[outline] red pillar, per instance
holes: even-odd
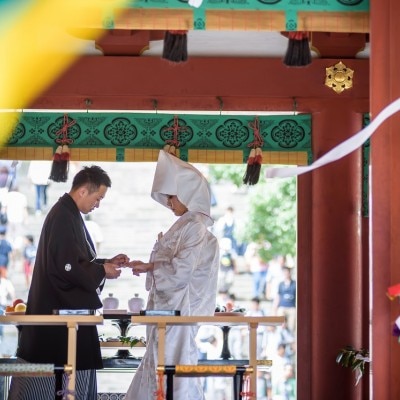
[[[371,319],[371,351],[372,355],[371,398],[376,399],[395,400],[400,399],[400,345],[390,332],[395,318],[400,315],[399,301],[390,302],[385,294],[388,286],[400,282],[400,187],[399,183],[400,165],[400,115],[397,114],[384,124],[373,136],[371,142],[371,177],[372,181],[371,234],[371,286],[372,296]],[[371,0],[371,21],[370,98],[372,118],[389,103],[400,96],[400,79],[399,75],[400,65],[400,25],[397,18],[400,13],[400,2],[396,0]]]
[[[351,345],[358,347],[363,347],[363,301],[361,211],[361,194],[362,166],[361,149],[341,160],[318,169],[309,175],[299,176],[299,198],[298,311],[299,315],[298,336],[298,400],[360,399],[362,395],[362,386],[354,387],[354,375],[351,370],[340,367],[335,361],[337,355],[342,346]],[[320,112],[313,112],[313,146],[315,158],[319,158],[332,148],[360,130],[362,125],[362,116],[336,101],[331,107],[327,106]],[[303,360],[307,360],[305,365],[303,370]]]

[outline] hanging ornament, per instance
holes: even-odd
[[[187,61],[188,56],[187,49],[187,30],[170,30],[165,32],[162,58],[177,63]]]
[[[296,67],[306,66],[310,64],[312,59],[311,54],[309,42],[309,36],[308,32],[300,31],[291,31],[288,35],[288,47],[284,58],[283,63],[288,66],[298,66]]]
[[[76,124],[76,120],[69,121],[67,114],[64,114],[63,124],[60,130],[56,131],[56,136],[60,136],[55,141],[58,145],[54,155],[50,174],[49,178],[55,182],[67,182],[68,177],[70,154],[68,145],[72,144],[73,140],[68,137],[68,128]]]
[[[166,145],[165,143],[163,150],[175,156],[176,156],[176,151],[180,146],[179,137],[179,133],[181,133],[187,130],[187,127],[183,126],[179,126],[179,117],[175,114],[173,125],[170,127],[165,128],[162,130],[172,132],[172,139],[169,139],[165,141]]]
[[[164,386],[164,379],[163,374],[164,376],[164,372],[163,368],[159,367],[157,369],[157,390],[155,394],[156,398],[156,400],[165,400],[165,398],[164,391],[165,393]]]
[[[399,338],[399,343],[400,341],[400,317],[397,317],[397,318],[394,324],[393,323],[392,332],[392,336]]]
[[[400,296],[400,284],[396,284],[391,286],[387,289],[387,296],[391,299],[389,300],[394,300],[395,298]]]
[[[240,391],[240,395],[243,400],[250,400],[253,398],[255,398],[255,394],[254,393],[250,391],[250,376],[248,375],[244,375],[243,378],[243,389],[241,393]]]
[[[259,120],[256,116],[253,123],[249,123],[249,126],[253,131],[254,140],[247,146],[252,148],[249,155],[245,174],[243,178],[243,183],[250,185],[254,185],[258,183],[262,164],[262,152],[263,140],[260,134],[260,129]]]

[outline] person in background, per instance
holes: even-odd
[[[224,377],[220,376],[216,377],[210,376],[205,378],[206,386],[207,399],[218,400],[224,400],[230,398],[231,381],[231,377]],[[216,360],[220,359],[221,350],[222,344],[222,338],[215,336],[211,336],[209,340],[207,351],[207,360]]]
[[[293,363],[286,363],[284,366],[283,374],[279,381],[278,381],[273,389],[274,391],[274,400],[296,400],[296,383],[294,367]]]
[[[13,249],[10,243],[6,238],[6,231],[5,227],[1,227],[0,230],[0,277],[3,278],[7,278],[8,276],[8,270],[10,261],[10,257]]]
[[[247,248],[245,256],[248,266],[249,270],[252,275],[253,287],[253,298],[257,298],[261,299],[265,297],[266,281],[267,280],[268,264],[261,257],[259,251],[260,250],[259,245],[255,243],[251,243]]]
[[[264,371],[258,370],[257,373],[257,400],[268,400],[268,383]]]
[[[37,251],[37,247],[34,241],[34,237],[31,235],[26,235],[25,238],[26,243],[25,244],[23,252],[24,264],[24,270],[26,286],[29,289],[31,281],[32,273]]]
[[[220,248],[220,263],[218,285],[218,289],[220,293],[222,291],[229,292],[233,284],[234,280],[235,268],[235,255],[234,257],[231,241],[229,238],[223,238],[219,240]]]
[[[219,238],[225,238],[230,239],[231,243],[231,247],[236,253],[237,247],[235,227],[235,223],[234,208],[230,205],[226,210],[224,215],[217,220],[216,227],[216,233]]]
[[[271,370],[272,395],[272,399],[286,400],[286,397],[279,397],[280,388],[280,384],[285,378],[285,369],[287,364],[290,364],[290,360],[286,357],[286,348],[285,344],[281,343],[278,346],[277,351],[271,358],[273,367]]]
[[[275,255],[272,260],[269,261],[269,265],[268,269],[266,289],[266,299],[269,301],[273,301],[277,295],[279,283],[283,280],[283,272],[282,268],[286,265],[286,257],[282,255]]]
[[[28,211],[27,207],[28,205],[27,196],[18,190],[18,187],[13,187],[6,195],[3,203],[7,216],[7,232],[8,238],[13,248],[13,259],[15,264],[18,261],[22,260],[22,253],[24,244],[25,226],[28,216]]]
[[[284,278],[280,283],[278,287],[278,291],[277,295],[274,300],[273,308],[275,315],[282,316],[286,317],[287,326],[290,331],[294,334],[296,329],[296,282],[292,278],[291,273],[291,269],[285,265],[282,269]]]
[[[162,150],[160,150],[151,193],[152,198],[172,211],[179,218],[165,234],[160,234],[151,254],[149,262],[133,261],[129,263],[134,275],[147,272],[146,287],[149,292],[147,310],[180,310],[181,316],[201,315],[213,316],[216,303],[217,281],[219,262],[219,247],[217,239],[208,229],[214,223],[210,215],[210,191],[208,183],[202,174],[193,166]],[[147,345],[145,354],[127,392],[125,400],[153,400],[157,387],[157,363],[158,336],[157,327],[149,326],[147,332]],[[165,365],[192,364],[196,365],[198,361],[198,351],[196,341],[198,326],[169,326],[166,335],[166,346]],[[174,378],[173,396],[174,400],[203,400],[204,396],[201,378],[181,378]]]
[[[51,170],[52,161],[42,160],[37,161],[31,161],[28,170],[28,177],[32,183],[35,187],[35,210],[38,215],[42,213],[45,209],[47,205],[47,189],[50,182],[49,178]]]
[[[13,284],[8,278],[2,277],[0,275],[0,314],[4,314],[5,310],[8,305],[12,305],[13,301],[14,301],[16,296],[15,293],[15,288]],[[3,336],[4,328],[2,324],[0,324],[0,343]]]
[[[240,241],[240,234],[243,230],[243,226],[241,226],[240,222],[235,217],[235,211],[233,207],[229,206],[226,210],[224,215],[219,218],[216,224],[215,232],[217,237],[220,239],[223,238],[227,238],[231,240],[231,245],[234,252],[236,256],[244,256],[247,247],[247,243]]]
[[[256,317],[265,316],[265,312],[264,311],[261,307],[260,300],[258,297],[255,297],[251,299],[250,307],[249,308],[246,312],[246,316],[251,316]],[[263,339],[265,328],[264,326],[260,325],[259,325],[257,329],[257,359],[262,359],[263,343]]]
[[[85,309],[94,310],[103,307],[99,296],[106,280],[120,277],[122,266],[129,262],[129,258],[124,254],[120,254],[110,259],[98,259],[89,234],[85,227],[81,214],[87,214],[99,207],[112,183],[105,171],[97,166],[85,167],[75,175],[70,192],[65,193],[51,209],[45,219],[40,237],[31,284],[28,295],[26,315],[51,315],[56,310],[64,309],[73,310]],[[64,326],[23,325],[20,329],[18,345],[16,354],[19,362],[46,363],[63,366],[67,363],[68,337],[68,329]],[[77,331],[76,374],[76,389],[75,398],[81,400],[97,400],[97,383],[96,370],[103,368],[97,327],[93,325],[79,327]],[[12,377],[8,400],[24,399],[55,400],[55,377],[14,377]],[[64,374],[63,382],[65,394],[66,377]]]
[[[7,212],[1,201],[0,204],[0,229],[6,229],[7,224],[8,224]]]
[[[15,160],[0,160],[0,188],[5,190],[8,191],[12,189],[16,183],[17,171],[17,167],[19,163],[19,161]]]

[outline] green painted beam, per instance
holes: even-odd
[[[297,16],[299,12],[368,12],[370,8],[369,0],[203,0],[202,5],[198,8],[189,7],[188,0],[135,0],[127,2],[126,7],[136,9],[169,9],[184,10],[193,9],[194,30],[205,30],[207,26],[206,15],[206,10],[224,10],[247,11],[281,11],[285,12],[286,18],[285,26],[287,31],[295,31],[298,25],[297,20]],[[103,25],[104,29],[113,29],[114,25],[112,15],[110,14],[104,18]]]
[[[193,10],[194,30],[202,30],[206,29],[206,10],[213,10],[259,11],[280,11],[285,12],[286,18],[286,29],[289,31],[296,30],[297,26],[297,16],[299,12],[368,12],[370,8],[370,0],[203,0],[202,5],[198,8],[191,7],[188,3],[188,0],[128,0],[124,7],[132,9],[158,9]],[[34,0],[18,0],[19,6],[15,7],[15,0],[0,0],[0,10],[7,10],[7,14],[10,15],[10,10],[17,10],[13,13],[18,15],[19,10],[32,4]],[[101,24],[104,29],[111,30],[115,28],[114,17],[114,11],[111,5],[104,8]],[[7,21],[0,19],[0,29]]]
[[[362,157],[363,161],[362,172],[362,217],[369,217],[369,175],[370,153],[370,138],[362,145]],[[370,122],[370,114],[363,114],[363,127],[366,127]]]
[[[321,11],[328,12],[369,11],[369,0],[204,0],[200,8],[207,10],[252,10],[275,11],[288,11],[293,10],[299,12]],[[187,0],[133,0],[127,2],[125,8],[172,9],[186,9],[190,7]]]
[[[64,114],[57,112],[22,112],[19,116],[12,134],[8,140],[7,146],[18,147],[56,147],[61,136],[63,127],[68,120],[67,138],[71,141],[71,147],[75,146],[81,148],[134,148],[147,149],[162,148],[166,142],[173,139],[174,114],[154,113],[130,113],[76,112]],[[251,127],[257,117],[246,115],[216,115],[182,114],[177,117],[177,128],[180,153],[180,157],[187,160],[188,149],[231,150],[243,150],[243,162],[246,162],[254,136],[254,131]],[[289,152],[307,152],[308,162],[312,162],[311,133],[311,114],[299,114],[297,115],[277,115],[259,116],[259,132],[263,142],[262,149],[266,151]]]

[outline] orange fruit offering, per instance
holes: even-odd
[[[22,303],[18,303],[14,308],[14,311],[17,312],[25,312],[26,310],[26,304]]]

